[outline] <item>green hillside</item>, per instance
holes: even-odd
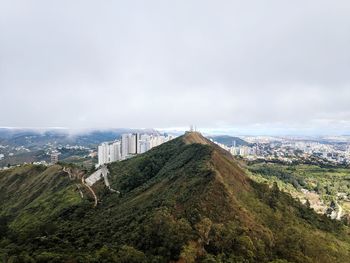
[[[49,218],[54,218],[64,207],[80,203],[81,199],[75,192],[76,187],[68,177],[62,171],[61,166],[52,166],[48,168],[43,166],[26,165],[0,173],[0,197],[1,201],[0,205],[2,218],[6,217],[11,222],[10,227],[17,230],[28,231],[42,225],[43,221]]]
[[[48,168],[27,166],[0,173],[1,206],[1,229],[0,253],[5,262],[271,262],[350,262],[350,246],[349,229],[340,223],[316,214],[313,210],[301,204],[286,194],[279,191],[276,185],[272,187],[252,181],[230,155],[197,133],[190,133],[157,147],[146,153],[124,161],[109,165],[111,186],[121,193],[112,192],[99,183],[93,186],[99,200],[97,207],[93,209],[93,202],[89,193],[80,182],[80,177],[70,179],[59,165]]]

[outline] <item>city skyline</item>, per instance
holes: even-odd
[[[138,154],[141,154],[174,138],[173,136],[157,135],[141,133],[125,133],[121,134],[120,138],[110,142],[104,142],[98,145],[98,162],[97,167],[112,162],[124,160],[132,157]]]

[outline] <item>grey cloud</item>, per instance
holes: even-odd
[[[257,127],[304,130],[312,126],[315,131],[349,133],[350,99],[350,17],[350,3],[346,1],[263,1],[39,1],[15,1],[0,1],[0,126],[61,126],[77,128],[136,127],[165,127],[184,126],[194,122],[200,127]]]

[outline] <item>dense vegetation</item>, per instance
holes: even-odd
[[[329,206],[334,202],[339,203],[343,208],[344,214],[350,214],[350,170],[342,167],[322,167],[314,165],[290,165],[266,163],[259,163],[248,166],[248,168],[254,175],[254,179],[271,184],[276,181],[283,190],[287,192],[291,192],[295,190],[299,191],[303,189],[316,193],[324,203],[325,205]],[[294,189],[291,188],[292,185]]]
[[[99,197],[99,205],[94,209],[89,198],[80,198],[77,188],[78,181],[68,178],[57,165],[47,169],[39,167],[29,167],[20,172],[15,169],[0,174],[0,183],[2,187],[0,227],[2,235],[0,243],[0,253],[5,262],[165,262],[173,261],[186,262],[349,262],[350,241],[348,235],[348,229],[340,223],[316,214],[312,209],[299,203],[289,195],[280,191],[276,183],[270,187],[266,184],[257,183],[249,179],[231,156],[203,138],[197,139],[198,134],[187,134],[141,155],[125,161],[114,163],[109,166],[112,188],[118,190],[120,194],[107,190],[101,182],[93,186]],[[35,228],[19,222],[28,222],[37,217]],[[14,188],[28,185],[19,191],[17,196]],[[29,186],[39,185],[30,191]],[[5,197],[12,192],[12,198]],[[197,140],[202,143],[189,143]],[[29,221],[24,219],[30,217]]]

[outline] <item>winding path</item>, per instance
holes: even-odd
[[[341,204],[340,206],[338,202],[337,205],[339,208],[339,210],[338,210],[336,219],[339,220],[341,220],[341,215],[342,217],[343,210],[341,206]]]
[[[94,207],[96,207],[98,202],[98,199],[94,191],[89,185],[85,183],[85,179],[83,176],[81,179],[82,184],[87,187],[93,196],[94,198]]]
[[[94,208],[97,206],[98,200],[97,196],[94,191],[89,184],[88,185],[85,181],[84,175],[82,171],[74,172],[69,168],[63,167],[63,171],[67,173],[68,174],[70,179],[76,179],[81,178],[81,184],[87,188],[91,193],[94,199]],[[83,195],[80,189],[79,190],[82,197]]]

